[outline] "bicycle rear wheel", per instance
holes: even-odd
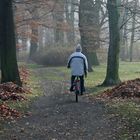
[[[78,102],[78,94],[76,94],[76,102]]]
[[[79,91],[77,91],[75,92],[76,98],[76,102],[78,102],[78,97]]]
[[[78,96],[80,93],[80,80],[78,75],[75,80],[75,90],[76,102],[78,102]]]

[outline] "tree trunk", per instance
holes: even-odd
[[[122,7],[121,10],[121,20],[120,24],[121,30],[121,34],[120,39],[121,37],[120,42],[120,48],[121,46],[120,51],[120,57],[122,61],[125,61],[127,59],[128,53],[127,55],[128,51],[127,36],[127,27],[128,23],[127,25],[128,15],[128,8],[126,7]],[[128,2],[128,0],[123,0],[123,5],[127,4]]]
[[[1,0],[0,3],[0,43],[1,61],[1,81],[2,83],[7,82],[13,82],[21,86],[21,82],[20,80],[18,68],[17,64],[16,53],[16,44],[15,37],[14,26],[13,13],[12,4],[12,0]]]
[[[88,64],[88,72],[93,72],[92,65],[88,55],[87,47],[85,47],[84,42],[83,36],[81,36],[81,43],[83,46],[82,45],[83,51],[83,52],[87,58]]]
[[[74,26],[75,18],[74,13],[75,15],[75,7],[74,2],[76,2],[77,1],[77,3],[79,2],[77,0],[73,0],[71,0],[71,16],[70,14],[71,18],[71,38],[72,42],[70,42],[74,44],[75,42],[75,31]]]
[[[63,44],[64,42],[64,33],[63,29],[64,15],[64,11],[63,13],[64,9],[64,1],[62,0],[61,1],[57,1],[55,5],[55,7],[53,11],[53,18],[55,23],[54,34],[54,39],[56,44],[58,45],[59,44]]]
[[[84,0],[80,0],[79,13],[79,27],[81,39],[81,44],[83,49],[83,53],[86,55],[88,62],[89,65],[88,66],[89,70],[88,68],[89,72],[92,72],[93,71],[92,66],[89,60],[87,48],[89,44],[88,40],[88,36],[84,33],[87,32],[85,30],[87,26],[85,22],[86,22],[86,17],[84,13],[85,9],[84,10],[85,6],[84,4],[85,4]]]
[[[75,9],[74,0],[66,0],[65,5],[66,20],[68,25],[69,31],[68,29],[66,36],[67,34],[67,38],[68,44],[72,45],[73,43],[74,45],[75,40],[74,25],[74,11]]]
[[[95,38],[95,44],[94,42],[95,48],[98,48],[96,49],[100,48],[100,33],[101,29],[100,24],[100,16],[101,4],[101,0],[95,0],[95,8],[93,10],[94,14],[95,12],[94,17],[95,17],[94,21],[94,25],[96,30],[95,29],[96,33]]]
[[[95,16],[96,17],[94,12],[95,8],[97,5],[91,0],[86,1],[86,2],[85,4],[85,0],[80,0],[79,13],[79,27],[81,38],[81,44],[83,48],[85,54],[87,57],[89,64],[89,70],[92,71],[93,71],[92,68],[91,58],[89,54],[88,56],[88,53],[94,51],[95,53],[98,45],[97,40],[97,39],[99,36],[97,35],[96,28],[98,31],[97,27],[98,28],[97,26],[99,26],[99,22],[98,25],[94,22],[98,19],[95,20]]]
[[[45,28],[43,26],[39,26],[38,36],[38,40],[39,50],[42,50],[44,47],[44,40],[45,32]]]
[[[108,55],[107,70],[106,77],[103,83],[103,85],[110,86],[110,85],[114,85],[120,83],[119,72],[118,73],[119,67],[119,54],[120,44],[120,40],[119,23],[119,14],[117,6],[117,0],[108,0],[107,3],[108,12],[109,18],[109,29],[110,37],[109,48]]]
[[[138,1],[139,0],[135,0],[134,8],[133,11],[132,24],[132,28],[131,33],[132,31],[131,36],[130,49],[130,62],[132,62],[133,58],[133,45],[134,41],[135,29],[135,24],[136,16],[136,12]]]
[[[97,53],[95,52],[88,52],[88,56],[90,59],[89,60],[91,64],[91,65],[98,66],[99,66],[99,61],[98,60]]]
[[[92,62],[92,58],[94,58],[90,56],[92,55],[88,55],[89,52],[91,54],[93,51],[95,55],[97,49],[99,48],[99,38],[100,34],[99,19],[99,8],[100,2],[98,1],[93,2],[93,0],[89,0],[85,2],[84,0],[80,0],[79,13],[79,27],[81,38],[81,44],[83,48],[86,47],[86,49],[82,49],[88,51],[84,54],[86,54],[87,52],[87,57],[89,61],[89,68],[92,69],[92,65],[95,61]],[[96,56],[97,63],[99,64],[99,62]],[[97,57],[97,54],[96,55]]]
[[[32,18],[34,19],[30,26],[31,26],[32,32],[31,40],[30,43],[31,41],[30,46],[30,50],[29,59],[32,59],[34,54],[37,52],[38,46],[38,22],[37,24],[38,18],[38,12],[36,7],[34,7],[34,9],[32,13],[30,14],[32,14]]]
[[[97,55],[96,49],[97,50],[99,47],[100,49],[100,29],[101,31],[100,27],[101,29],[100,24],[100,17],[101,1],[99,0],[95,0],[95,3],[93,9],[92,7],[90,12],[93,13],[94,13],[92,24],[93,24],[94,34],[93,38],[94,42],[93,46],[92,50],[93,49],[90,53],[88,50],[89,61],[91,61],[91,65],[100,65]]]

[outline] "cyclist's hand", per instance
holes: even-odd
[[[85,73],[85,78],[87,78],[87,73]]]

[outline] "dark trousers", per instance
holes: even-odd
[[[82,94],[85,90],[84,83],[84,76],[82,75],[83,76],[79,76],[80,78],[80,82],[81,92]],[[76,77],[77,76],[72,75],[71,78],[71,90],[73,90],[73,83]]]

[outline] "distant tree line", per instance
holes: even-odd
[[[118,71],[119,67],[119,56],[123,60],[129,59],[129,61],[133,61],[134,43],[140,40],[139,32],[140,28],[139,24],[140,22],[139,18],[140,14],[139,7],[140,9],[139,1],[137,0],[129,1],[131,0],[86,0],[86,2],[83,0],[48,0],[44,1],[40,0],[39,1],[29,0],[0,0],[0,51],[1,77],[2,82],[12,81],[20,85],[21,83],[19,76],[17,63],[16,56],[16,46],[20,46],[18,49],[29,49],[29,59],[33,60],[33,55],[39,50],[49,45],[57,47],[62,46],[72,46],[76,44],[74,43],[81,42],[83,49],[83,53],[87,56],[89,63],[89,70],[92,71],[92,65],[99,65],[99,61],[98,59],[97,52],[100,48],[104,47],[108,48],[107,72],[106,77],[103,83],[105,85],[111,85],[116,84],[120,82]],[[27,45],[27,42],[30,42],[30,46]],[[14,20],[15,22],[15,28],[14,28]],[[20,39],[21,46],[19,44]]]

